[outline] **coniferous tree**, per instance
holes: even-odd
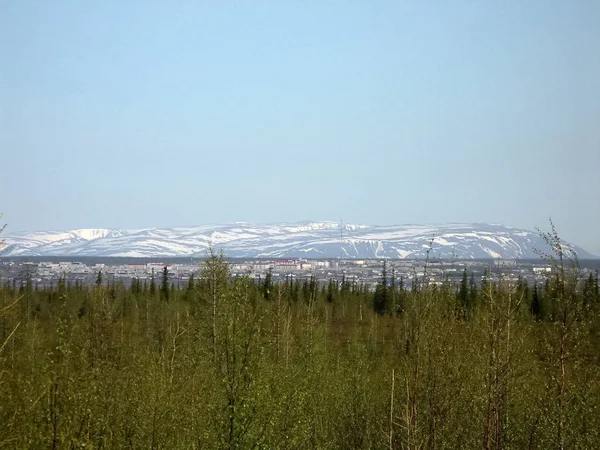
[[[185,295],[185,299],[189,302],[194,302],[195,300],[196,285],[195,284],[194,276],[192,273],[189,278],[187,283]]]
[[[585,281],[584,284],[582,293],[583,299],[583,307],[585,312],[592,314],[595,312],[598,306],[599,302],[598,277],[597,271],[595,274],[591,273]]]
[[[272,270],[270,267],[265,277],[262,288],[263,290],[263,296],[265,300],[269,300],[271,297],[271,292],[273,287],[272,276]]]
[[[376,289],[373,299],[373,308],[376,313],[381,315],[386,313],[390,311],[388,286],[387,285],[387,268],[386,261],[384,261],[381,280]]]
[[[395,317],[397,313],[397,299],[396,282],[395,267],[392,267],[392,272],[390,284],[391,307],[392,315]]]
[[[151,296],[154,296],[156,292],[155,278],[155,274],[154,269],[153,267],[151,274],[151,276],[149,290]]]
[[[170,293],[168,267],[165,265],[163,269],[162,276],[161,284],[160,287],[161,297],[164,301],[168,302]]]
[[[541,320],[542,316],[542,309],[540,301],[537,283],[534,283],[534,285],[531,303],[530,310],[531,313],[537,321]]]
[[[545,313],[549,316],[549,320],[553,322],[557,320],[557,309],[556,294],[556,290],[554,285],[550,283],[550,279],[547,278],[544,285],[544,292],[543,301],[546,308]]]
[[[334,300],[334,290],[333,281],[330,277],[327,289],[326,301],[331,304]]]
[[[299,300],[300,296],[301,288],[301,284],[299,280],[295,279],[293,282],[293,287],[291,291],[291,298],[293,302],[297,302]]]
[[[485,299],[485,293],[489,292],[490,288],[490,275],[489,270],[487,267],[484,271],[481,281],[481,286],[480,291],[482,294],[481,299],[480,297],[480,302],[483,302]]]
[[[468,303],[469,296],[468,295],[468,277],[466,267],[463,272],[458,294],[459,317],[466,319],[467,318],[469,306]]]
[[[396,305],[397,313],[402,314],[406,311],[406,297],[407,295],[405,287],[404,277],[401,276],[398,283],[397,290],[397,296]]]
[[[137,278],[133,277],[130,284],[131,293],[135,295],[136,293],[137,288],[136,285],[136,279]]]
[[[23,297],[19,296],[20,283],[3,282],[0,291],[0,444],[13,448],[391,448],[511,448],[596,448],[600,437],[600,386],[595,381],[600,373],[600,315],[585,317],[580,307],[598,297],[596,274],[579,279],[567,272],[557,280],[552,271],[546,295],[556,295],[556,322],[530,320],[545,317],[544,286],[539,280],[527,296],[524,281],[515,287],[508,281],[491,282],[487,291],[476,290],[481,301],[472,302],[475,280],[468,281],[468,309],[475,313],[466,321],[457,321],[452,313],[458,307],[461,279],[443,284],[421,282],[413,293],[405,291],[403,279],[388,267],[390,278],[378,282],[378,295],[385,285],[391,310],[395,284],[401,321],[374,313],[370,307],[375,297],[369,285],[352,281],[348,275],[321,285],[313,277],[305,283],[306,305],[301,297],[302,280],[274,281],[270,302],[264,302],[263,283],[230,276],[225,260],[214,254],[182,291],[193,291],[198,299],[191,304],[177,294],[179,285],[170,286],[169,303],[160,301],[160,282],[156,279],[156,296],[149,295],[146,282],[133,278],[130,288],[114,280],[101,286],[73,285],[65,278],[31,292],[31,320],[26,320],[21,310],[28,288],[23,278]],[[293,303],[295,289],[301,302]]]
[[[344,273],[343,272],[340,287],[341,298],[346,298],[348,294],[350,291],[350,284],[346,278],[346,274]]]
[[[310,297],[310,289],[309,278],[305,277],[302,283],[301,294],[301,296],[304,301],[308,301]]]
[[[67,288],[66,281],[66,274],[64,274],[59,278],[58,285],[58,297],[61,301],[65,299],[66,297]]]
[[[316,277],[312,274],[308,282],[308,290],[307,295],[304,296],[304,300],[310,303],[314,302],[316,300],[318,288]]]
[[[99,270],[97,276],[96,283],[94,284],[98,287],[101,286],[103,282],[103,277],[102,272],[103,271]]]
[[[475,281],[474,275],[472,272],[469,281],[469,303],[472,309],[477,307],[478,291],[477,285]]]

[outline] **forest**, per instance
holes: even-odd
[[[167,270],[149,282],[132,281],[131,285],[108,283],[100,273],[94,286],[73,285],[64,280],[50,288],[38,288],[29,280],[0,287],[0,448],[282,449],[592,449],[600,443],[600,299],[597,273],[585,277],[575,261],[568,258],[555,234],[548,233],[553,252],[546,256],[553,269],[544,283],[529,285],[522,280],[474,280],[465,272],[461,282],[430,283],[426,274],[409,284],[395,277],[389,263],[375,292],[345,281],[321,285],[310,279],[273,284],[269,276],[259,284],[247,278],[231,276],[226,257],[213,251],[184,289],[171,286]]]

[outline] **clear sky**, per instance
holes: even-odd
[[[0,208],[9,231],[95,227],[135,228],[245,221],[270,222],[326,219],[376,224],[467,222],[490,222],[525,228],[546,227],[551,215],[562,236],[600,255],[600,0],[332,1],[56,1],[0,0]]]

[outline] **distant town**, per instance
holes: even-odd
[[[544,282],[551,269],[550,263],[543,260],[461,260],[453,261],[395,260],[367,259],[363,260],[325,259],[320,260],[298,259],[250,259],[246,260],[230,260],[231,276],[247,276],[259,283],[269,272],[274,282],[309,279],[314,277],[319,283],[342,282],[361,284],[373,289],[381,280],[385,261],[388,279],[410,286],[415,279],[421,279],[426,276],[429,283],[441,283],[445,281],[458,281],[465,271],[478,283],[485,277],[492,281],[512,281],[525,280],[530,284]],[[64,278],[71,284],[94,284],[100,272],[105,282],[129,285],[133,279],[149,281],[153,276],[158,279],[166,266],[171,283],[176,287],[184,287],[191,276],[198,277],[202,261],[178,258],[159,260],[137,260],[130,258],[84,258],[80,261],[70,261],[59,258],[25,258],[0,258],[0,282],[17,285],[29,282],[39,287],[47,287],[57,284],[59,279]],[[579,263],[584,275],[600,269],[600,260],[587,260]]]

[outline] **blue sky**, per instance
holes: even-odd
[[[551,215],[562,236],[600,255],[600,3],[596,1],[333,1],[271,2],[34,1],[0,1],[0,208],[9,231],[93,227],[135,228],[240,221],[269,222],[328,219],[377,224],[465,222],[490,222],[525,228],[546,227]]]

